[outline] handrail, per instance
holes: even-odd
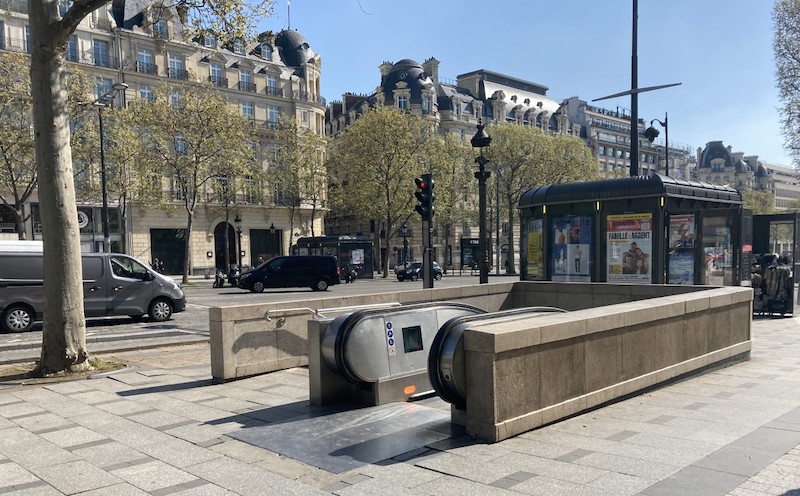
[[[264,317],[266,321],[271,322],[273,317],[279,316],[283,318],[290,316],[301,315],[309,313],[321,318],[327,318],[322,312],[341,312],[350,309],[357,309],[374,308],[403,306],[398,302],[383,303],[363,305],[354,305],[342,307],[335,307],[319,309],[315,309],[308,307],[304,307],[284,309],[271,309],[266,311]],[[279,319],[279,324],[282,324],[281,319]]]

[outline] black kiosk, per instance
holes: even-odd
[[[358,279],[374,278],[373,246],[372,239],[367,236],[358,236],[341,235],[333,236],[300,237],[292,250],[293,255],[324,255],[337,256],[343,278],[347,270],[352,268],[356,269]]]
[[[586,182],[557,184],[532,189],[523,194],[519,202],[521,224],[520,251],[521,280],[663,284],[740,285],[742,198],[736,188],[655,175]]]

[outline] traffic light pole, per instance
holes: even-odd
[[[422,222],[423,252],[423,265],[422,269],[424,289],[433,288],[434,275],[433,270],[432,223],[434,215],[434,197],[433,193],[434,185],[432,174],[425,174],[420,177],[416,178],[415,181],[417,188],[415,196],[420,203],[415,207],[415,211],[420,214]]]
[[[423,288],[426,289],[433,288],[434,275],[432,261],[433,263],[432,235],[432,222],[428,220],[422,222],[424,251],[423,268]]]

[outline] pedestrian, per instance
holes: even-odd
[[[151,263],[151,267],[154,271],[159,272],[159,259],[155,257]]]
[[[580,274],[581,268],[581,262],[582,252],[580,246],[578,246],[575,253],[575,271]]]

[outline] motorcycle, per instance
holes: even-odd
[[[351,265],[346,268],[345,273],[345,282],[348,283],[353,283],[357,277],[358,273],[358,267],[354,265]]]
[[[225,282],[225,274],[223,270],[219,268],[216,269],[215,279],[213,284],[213,288],[220,288],[224,286]]]
[[[238,264],[230,264],[230,270],[227,277],[228,283],[232,286],[238,286],[238,282],[240,274],[240,269]]]

